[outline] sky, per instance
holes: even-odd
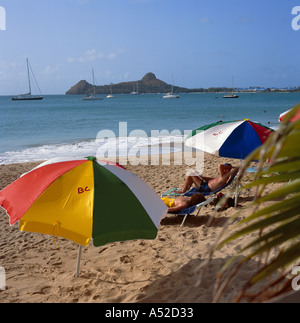
[[[260,86],[265,87],[281,87],[300,86],[300,29],[296,28],[300,23],[300,11],[292,14],[293,8],[300,5],[300,0],[175,0],[0,0],[0,63],[0,95],[13,95],[27,92],[26,59],[28,57],[42,94],[62,94],[82,79],[92,83],[92,69],[94,69],[96,84],[100,85],[139,80],[148,72],[154,73],[158,79],[179,86],[190,88],[206,88],[220,86],[231,87],[234,76],[234,87]]]

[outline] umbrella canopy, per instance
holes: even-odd
[[[65,238],[73,241],[81,245],[87,245],[92,238],[93,244],[99,246],[110,242],[137,239],[152,239],[156,237],[160,220],[167,212],[167,208],[151,188],[137,176],[126,170],[118,164],[99,162],[94,158],[65,160],[54,159],[42,164],[28,173],[24,174],[20,178],[0,192],[0,206],[6,210],[10,218],[11,225],[19,221],[20,231],[36,232]]]
[[[300,119],[300,108],[299,108],[295,115],[291,118],[290,122],[292,122],[296,121]],[[286,116],[292,109],[290,109],[280,114],[279,118],[279,122],[282,122]]]
[[[201,127],[192,131],[185,139],[185,145],[223,157],[243,159],[255,149],[264,143],[270,134],[272,134],[273,130],[256,122],[246,119],[244,120],[223,122],[221,121]]]

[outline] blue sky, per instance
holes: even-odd
[[[73,85],[83,79],[92,82],[91,69],[95,71],[96,83],[100,85],[141,79],[147,72],[153,72],[160,79],[176,85],[191,88],[221,86],[231,87],[232,74],[235,87],[260,86],[273,87],[300,86],[300,31],[292,30],[292,21],[296,16],[292,15],[292,8],[300,5],[300,0],[255,0],[249,1],[231,0],[32,0],[0,0],[0,6],[6,10],[6,30],[0,30],[0,95],[10,95],[25,92],[27,88],[25,59],[28,57],[43,94],[63,94]]]

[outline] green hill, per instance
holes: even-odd
[[[113,94],[128,94],[136,90],[138,85],[138,93],[165,93],[171,91],[171,85],[164,82],[156,78],[155,73],[148,73],[140,80],[136,81],[124,82],[111,85]],[[83,95],[86,94],[93,93],[93,85],[84,80],[82,80],[70,88],[66,93],[68,95],[72,95],[79,94]],[[101,86],[96,86],[96,94],[106,94],[110,93],[110,85],[105,85]],[[173,91],[176,92],[190,92],[187,88],[178,87],[174,86]]]

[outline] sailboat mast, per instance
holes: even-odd
[[[29,69],[29,65],[28,58],[26,58],[27,66],[28,81],[29,85],[29,93],[31,96],[31,87],[30,78]]]
[[[94,96],[96,93],[95,83],[94,76],[94,71],[92,68],[93,85],[94,92]]]
[[[16,101],[25,100],[42,100],[43,98],[43,96],[32,96],[31,93],[31,87],[30,72],[31,72],[33,79],[40,93],[41,93],[40,89],[36,80],[33,72],[29,62],[28,58],[26,58],[27,68],[27,73],[29,89],[29,93],[22,94],[12,97],[12,100],[18,100]]]

